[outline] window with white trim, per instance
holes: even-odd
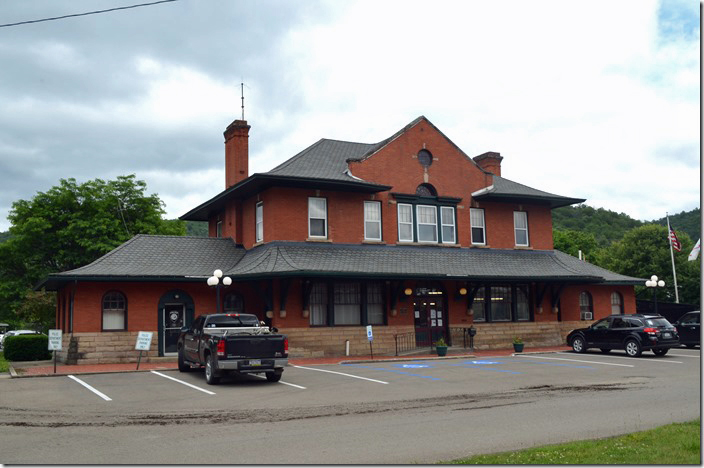
[[[381,225],[381,203],[376,201],[364,201],[364,226],[365,240],[380,241],[382,240]]]
[[[126,301],[125,297],[122,293],[115,291],[110,291],[103,297],[102,306],[102,330],[105,331],[126,330]]]
[[[398,236],[399,242],[413,242],[413,220],[412,205],[408,204],[398,204]]]
[[[582,291],[579,296],[580,316],[580,320],[593,320],[593,304],[592,297],[590,293],[586,291]]]
[[[623,303],[623,299],[622,295],[618,292],[614,291],[611,295],[611,314],[623,314],[624,312]]]
[[[308,216],[309,220],[309,237],[327,238],[327,203],[325,198],[319,198],[309,197],[309,204]]]
[[[255,230],[256,242],[263,242],[263,202],[257,202],[255,210],[255,216],[256,220],[255,225]]]
[[[216,226],[216,237],[221,238],[223,233],[222,231],[222,227],[223,225],[222,221],[217,221]]]
[[[442,242],[448,244],[456,244],[455,233],[455,211],[454,207],[450,207],[443,206],[441,209],[441,224]]]
[[[484,209],[470,208],[471,234],[471,240],[472,244],[477,245],[486,245],[485,224]]]
[[[435,206],[421,205],[416,205],[418,233],[418,242],[423,243],[432,242],[436,243],[438,241],[437,224],[437,210]]]
[[[514,216],[515,246],[529,246],[528,228],[527,219],[527,213],[522,211],[514,211]]]

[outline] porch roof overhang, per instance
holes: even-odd
[[[225,190],[214,197],[183,215],[178,219],[190,221],[206,221],[212,216],[222,211],[225,207],[227,202],[236,198],[247,198],[271,187],[301,188],[357,192],[362,193],[377,193],[382,191],[391,190],[391,186],[375,184],[351,178],[347,179],[331,179],[265,174],[256,173],[237,184]]]

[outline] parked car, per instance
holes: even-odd
[[[604,354],[614,349],[624,349],[627,355],[633,357],[641,356],[642,351],[651,350],[658,356],[665,356],[671,347],[679,346],[679,337],[676,328],[664,317],[657,315],[632,314],[634,315],[613,315],[597,321],[587,328],[576,329],[570,332],[567,337],[567,343],[576,352],[581,353],[585,352],[590,348],[599,348]]]
[[[700,311],[693,311],[685,314],[674,323],[679,335],[680,343],[685,345],[690,348],[700,344]]]
[[[7,332],[0,338],[0,348],[1,350],[4,346],[4,342],[6,338],[10,336],[14,336],[26,334],[40,334],[42,333],[32,330],[11,330]]]

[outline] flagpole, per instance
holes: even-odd
[[[679,303],[678,290],[676,274],[675,263],[674,258],[674,254],[672,242],[671,230],[669,220],[669,214],[666,212],[667,223],[668,231],[667,231],[670,248],[672,266],[675,292],[675,299],[676,303]]]

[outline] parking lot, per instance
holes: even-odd
[[[449,426],[460,433],[469,431],[462,413],[481,415],[485,428],[514,417],[517,411],[526,411],[526,417],[540,418],[548,439],[554,425],[555,437],[561,437],[561,429],[549,412],[576,409],[589,413],[588,408],[598,405],[605,413],[580,416],[585,428],[603,426],[605,420],[618,429],[630,421],[647,426],[651,421],[696,419],[700,411],[700,350],[681,348],[661,358],[645,352],[640,358],[627,358],[623,352],[578,354],[565,352],[492,357],[383,362],[361,362],[342,365],[289,365],[279,383],[270,383],[258,376],[226,377],[219,386],[206,385],[202,371],[183,373],[173,370],[0,380],[0,450],[18,443],[30,445],[33,437],[47,437],[46,429],[68,426],[80,432],[89,427],[93,438],[98,430],[128,429],[127,442],[146,429],[151,435],[157,426],[165,437],[181,437],[197,424],[201,438],[207,433],[204,424],[247,425],[248,440],[259,432],[285,446],[294,442],[283,437],[286,422],[314,432],[328,426],[318,435],[323,440],[353,423],[364,425],[365,440],[374,440],[373,432],[391,424],[400,437],[413,437],[416,417],[428,419],[427,423]],[[298,453],[285,459],[251,458],[245,463],[312,462],[300,440],[291,447]],[[636,396],[661,400],[651,408],[641,408],[632,399]],[[94,463],[94,458],[82,459],[67,449],[65,463]],[[344,457],[329,459],[331,463],[360,461],[347,453]],[[389,454],[369,455],[373,461],[390,462]],[[2,459],[3,463],[40,461],[34,458]],[[170,462],[166,453],[147,462]],[[144,460],[135,457],[128,462],[138,463]],[[207,462],[223,462],[209,458]]]

